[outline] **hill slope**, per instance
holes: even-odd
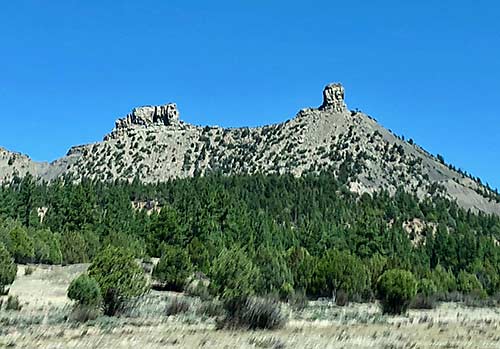
[[[453,170],[412,142],[406,142],[378,124],[374,119],[360,112],[349,111],[344,102],[344,88],[339,84],[330,84],[323,90],[323,104],[318,108],[302,109],[294,118],[283,123],[255,128],[198,127],[181,121],[175,104],[137,108],[124,118],[117,120],[115,129],[100,142],[71,148],[66,156],[50,164],[34,163],[23,155],[0,151],[0,181],[10,179],[15,172],[21,175],[27,173],[49,180],[64,174],[71,174],[77,179],[87,177],[101,180],[128,179],[138,178],[147,183],[206,174],[210,172],[220,172],[226,175],[262,173],[291,173],[298,176],[307,173],[323,171],[332,171],[347,184],[351,191],[362,193],[384,189],[393,193],[400,187],[423,198],[438,194],[457,201],[463,208],[490,213],[500,214],[500,205],[495,194],[477,182]],[[16,158],[14,165],[10,164],[12,156]]]

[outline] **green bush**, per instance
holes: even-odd
[[[491,296],[500,290],[500,264],[496,267],[492,264],[488,262],[484,262],[477,260],[473,263],[472,270],[473,273],[481,283],[483,289]]]
[[[293,247],[287,251],[287,258],[288,266],[292,273],[294,289],[312,294],[317,294],[316,290],[313,290],[313,284],[314,272],[316,271],[317,259],[309,254],[309,252],[304,247]]]
[[[458,275],[457,280],[458,290],[466,295],[474,293],[479,294],[483,294],[484,292],[482,285],[476,276],[476,275],[468,273],[462,270]]]
[[[152,275],[154,279],[158,280],[162,284],[162,288],[174,291],[181,291],[192,270],[192,265],[190,261],[189,256],[185,249],[175,246],[166,246],[160,259],[158,264],[154,267]]]
[[[424,278],[419,281],[416,295],[410,304],[410,308],[417,309],[433,309],[435,306],[436,296],[437,292],[437,288],[434,283],[431,279]]]
[[[345,293],[345,296],[349,299],[356,297],[360,298],[370,286],[370,276],[368,270],[359,258],[347,252],[330,249],[326,253],[319,262],[317,270],[316,287],[322,296],[330,296],[341,291]]]
[[[142,257],[145,253],[146,247],[144,241],[141,239],[128,235],[130,234],[113,231],[104,237],[102,243],[103,246],[112,246],[120,248],[127,249],[134,252],[134,257]],[[87,254],[96,252],[96,246],[88,246],[91,244],[95,244],[94,238],[96,238],[92,232],[85,232],[84,237],[87,246]],[[97,244],[99,245],[99,240],[97,240]]]
[[[79,263],[84,263],[88,262],[88,257],[86,251],[87,248],[86,243],[82,235],[78,232],[66,232],[62,234],[60,239],[60,243],[62,254],[62,261],[64,265],[74,264]]]
[[[381,275],[386,271],[388,263],[388,259],[378,253],[376,253],[367,260],[366,265],[369,271],[371,278],[371,287],[374,291],[377,287],[377,283]]]
[[[231,249],[224,249],[214,261],[211,269],[210,276],[211,282],[210,286],[212,293],[220,297],[225,300],[243,300],[254,294],[254,286],[259,277],[259,271],[242,249],[235,247]]]
[[[187,248],[191,262],[196,271],[207,273],[209,272],[210,264],[210,256],[208,250],[202,242],[195,236],[188,245]]]
[[[141,296],[147,292],[148,286],[146,278],[142,269],[136,261],[130,251],[114,247],[108,247],[95,257],[88,271],[88,275],[96,280],[99,285],[103,298],[104,314],[112,316],[124,310],[128,301],[135,297]]]
[[[71,282],[67,292],[68,298],[75,301],[80,305],[89,306],[97,306],[101,304],[102,300],[101,291],[98,284],[96,280],[90,277],[86,274],[82,274]]]
[[[8,297],[6,304],[6,310],[9,311],[19,311],[22,309],[22,305],[20,303],[18,296],[12,296],[12,295]]]
[[[161,256],[162,252],[162,246],[161,242],[168,245],[185,246],[186,235],[185,230],[185,226],[181,223],[182,221],[177,210],[169,205],[165,205],[157,215],[152,215],[150,230],[147,236],[149,245],[149,253],[153,256]]]
[[[421,294],[427,297],[434,296],[437,292],[437,288],[434,283],[431,279],[424,278],[419,281],[417,289],[417,293]]]
[[[27,229],[17,224],[10,232],[10,244],[9,249],[12,255],[17,263],[27,263],[32,262],[35,255],[33,242],[27,233]]]
[[[436,287],[436,292],[439,299],[444,300],[448,297],[447,294],[451,293],[457,290],[457,285],[456,280],[452,272],[446,269],[440,265],[437,265],[435,269],[430,273],[429,279],[431,279]]]
[[[255,293],[255,285],[259,283],[260,274],[258,269],[241,248],[234,247],[231,249],[224,249],[215,260],[211,269],[211,281],[210,288],[212,293],[220,298],[226,313],[226,316],[221,324],[224,327],[234,322],[239,323],[239,319],[244,306],[249,298]]]
[[[381,302],[383,313],[392,314],[402,314],[407,310],[411,300],[415,297],[417,289],[417,283],[412,273],[408,271],[399,269],[387,270],[379,279],[378,284],[378,295]]]
[[[261,274],[256,288],[259,294],[272,294],[279,295],[283,300],[293,293],[293,276],[283,253],[276,249],[273,249],[261,246],[258,250],[255,259],[257,262]]]
[[[40,263],[53,264],[62,264],[62,253],[60,248],[60,244],[59,237],[54,234],[48,229],[43,229],[34,231],[33,236],[35,255],[35,260]]]
[[[0,242],[0,295],[6,294],[5,288],[14,282],[17,272],[17,266],[14,262],[13,259],[5,247]]]

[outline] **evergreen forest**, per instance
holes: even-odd
[[[321,297],[334,297],[350,301],[370,301],[377,297],[377,285],[385,271],[396,269],[411,273],[417,282],[419,294],[431,293],[444,301],[454,294],[471,295],[478,299],[497,297],[500,291],[500,217],[463,210],[457,204],[438,195],[422,200],[400,190],[391,196],[388,192],[358,195],[350,192],[345,184],[329,173],[299,177],[288,175],[209,176],[174,180],[164,183],[144,184],[137,180],[125,182],[74,181],[69,177],[42,184],[29,176],[18,178],[0,187],[0,243],[17,263],[69,264],[90,262],[107,247],[123,249],[138,259],[161,258],[153,274],[166,289],[179,290],[191,273],[198,272],[209,278],[216,293],[230,292],[244,287],[244,294],[272,295],[285,300],[299,294],[310,299]]]

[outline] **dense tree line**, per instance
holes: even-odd
[[[175,180],[166,183],[143,184],[138,181],[109,183],[86,180],[76,183],[70,178],[59,179],[49,184],[36,182],[32,177],[18,178],[0,188],[0,243],[18,263],[35,262],[54,264],[89,262],[106,246],[129,250],[136,258],[162,257],[154,274],[169,288],[180,289],[188,271],[204,272],[214,281],[212,287],[223,292],[258,294],[275,294],[285,299],[295,292],[302,292],[311,297],[342,295],[351,300],[366,300],[376,296],[378,281],[385,272],[394,269],[411,272],[418,282],[418,292],[445,294],[456,291],[484,296],[497,294],[500,290],[500,217],[463,210],[455,203],[438,196],[422,200],[400,190],[393,196],[386,192],[358,195],[351,193],[344,184],[330,173],[300,177],[285,175],[260,175],[227,177],[215,175]],[[413,232],[404,229],[402,224],[415,219],[425,222],[423,232]]]

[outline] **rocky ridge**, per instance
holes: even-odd
[[[42,173],[46,172],[49,166],[49,163],[40,163],[34,162],[26,155],[16,152],[12,152],[0,147],[0,183],[7,182],[11,180],[15,175],[19,175],[24,176],[27,172],[35,176],[40,177]]]
[[[283,123],[253,128],[240,128],[202,127],[182,122],[175,104],[135,108],[130,114],[116,121],[115,129],[100,142],[71,148],[66,156],[49,165],[33,163],[23,156],[19,163],[21,167],[10,168],[5,163],[6,156],[0,154],[0,181],[6,181],[16,173],[22,175],[26,173],[49,180],[65,174],[74,176],[76,180],[86,177],[104,181],[118,179],[132,180],[137,177],[146,183],[218,172],[225,175],[265,173],[301,175],[323,171],[333,171],[353,192],[368,193],[384,189],[394,194],[399,187],[424,199],[433,195],[443,195],[457,202],[460,206],[477,211],[500,214],[500,207],[496,195],[475,180],[453,170],[412,142],[405,141],[381,126],[372,118],[364,113],[348,110],[344,98],[344,87],[340,84],[330,84],[323,90],[323,102],[320,107],[303,109],[293,118]]]

